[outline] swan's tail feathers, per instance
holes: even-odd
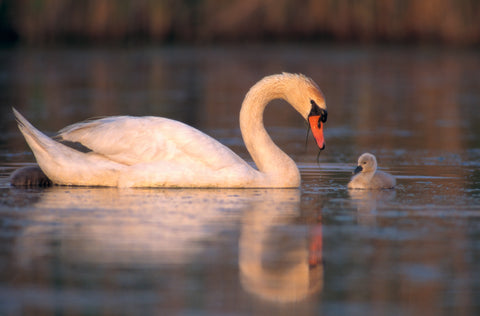
[[[42,150],[44,153],[48,152],[48,148],[50,143],[55,141],[50,138],[41,132],[37,129],[24,117],[14,108],[12,108],[14,114],[19,128],[33,152],[36,154],[38,153],[38,150]]]
[[[122,166],[98,155],[90,156],[81,151],[74,149],[59,142],[49,137],[38,130],[20,114],[17,110],[13,108],[13,112],[17,120],[18,126],[29,146],[34,154],[38,164],[43,172],[53,183],[69,185],[89,185],[112,186],[117,186],[118,171]]]

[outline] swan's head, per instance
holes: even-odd
[[[327,110],[319,107],[314,100],[310,100],[311,104],[311,110],[309,113],[307,118],[310,126],[310,128],[320,150],[323,150],[325,147],[325,142],[323,134],[323,125],[327,119]]]
[[[369,153],[365,153],[360,156],[358,160],[358,164],[354,171],[354,175],[360,172],[375,172],[377,168],[377,163],[376,159],[374,155]]]
[[[313,135],[319,148],[322,150],[325,148],[325,142],[323,132],[323,126],[327,120],[327,109],[324,95],[323,94],[317,84],[311,79],[303,75],[298,75],[283,73],[282,75],[289,80],[288,90],[285,96],[286,100],[296,108],[308,122]]]

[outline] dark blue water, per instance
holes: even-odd
[[[401,48],[275,45],[267,46],[133,48],[129,49],[17,49],[0,51],[0,314],[71,315],[233,314],[366,315],[470,315],[480,313],[480,131],[480,59],[477,51],[425,48]],[[35,162],[16,125],[10,108],[15,105],[35,126],[49,133],[88,117],[123,114],[164,116],[184,121],[214,136],[248,160],[237,124],[241,101],[248,88],[263,76],[284,71],[303,73],[315,79],[326,96],[329,115],[325,133],[328,148],[318,157],[312,138],[305,144],[306,128],[300,116],[282,102],[275,102],[265,111],[265,121],[272,138],[298,162],[303,181],[299,190],[174,190],[59,187],[25,189],[9,187],[8,176],[15,169]],[[376,155],[381,169],[397,176],[397,189],[389,191],[349,191],[346,187],[359,155],[368,150]]]

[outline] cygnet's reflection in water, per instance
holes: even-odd
[[[252,208],[244,212],[242,220],[239,248],[239,265],[242,285],[249,292],[267,301],[280,302],[293,302],[300,301],[316,293],[320,292],[323,287],[323,270],[321,222],[312,229],[303,225],[292,225],[292,221],[298,218],[300,198],[298,190],[279,190],[276,195],[285,202],[278,204],[274,198],[258,203],[254,203]]]
[[[216,238],[224,231],[240,230],[238,267],[242,287],[249,293],[269,301],[286,302],[301,300],[321,290],[323,283],[323,267],[321,263],[321,231],[312,238],[316,239],[315,260],[309,254],[309,227],[298,223],[300,198],[300,191],[296,189],[249,189],[245,190],[197,189],[134,189],[57,187],[53,186],[40,192],[38,201],[26,207],[20,216],[26,217],[13,247],[18,269],[35,268],[37,273],[42,273],[38,267],[45,267],[45,279],[49,280],[51,261],[79,265],[85,264],[89,267],[159,267],[170,264],[185,265],[202,259],[212,263],[226,258],[216,252],[216,257],[209,259],[209,247],[216,247]],[[22,190],[12,189],[17,196],[21,198]],[[232,245],[237,246],[234,239]]]
[[[394,199],[396,191],[387,189],[383,190],[363,190],[349,189],[348,191],[350,198],[356,207],[357,209],[357,219],[359,224],[366,225],[376,225],[376,217],[377,207],[378,203],[389,201]]]

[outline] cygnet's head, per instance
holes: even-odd
[[[377,163],[376,159],[374,155],[369,153],[365,153],[360,156],[358,160],[358,164],[355,170],[354,169],[354,174],[356,174],[360,172],[375,172],[377,168]]]

